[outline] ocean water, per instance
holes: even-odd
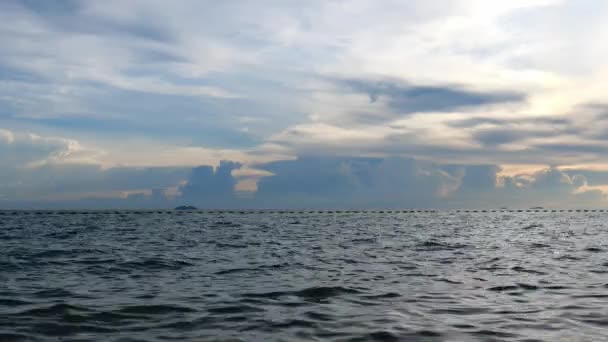
[[[100,212],[4,212],[0,213],[0,341],[431,341],[608,341],[608,213],[598,212],[167,212],[104,211]]]

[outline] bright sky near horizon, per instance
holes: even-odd
[[[608,2],[592,0],[422,0],[280,1],[116,0],[94,1],[64,0],[5,0],[0,3],[0,207],[164,207],[188,202],[206,207],[466,207],[538,205],[568,207],[607,205],[608,187],[608,44]]]

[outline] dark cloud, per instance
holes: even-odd
[[[598,119],[608,119],[608,104],[604,103],[588,103],[578,107],[578,111],[586,112],[590,112],[594,114]]]
[[[8,4],[20,5],[34,13],[45,16],[66,16],[75,14],[81,9],[81,1],[75,0],[47,0],[43,1],[33,0],[7,0]]]
[[[388,105],[397,113],[431,112],[435,111],[448,112],[465,108],[503,103],[520,102],[525,100],[526,96],[522,93],[512,92],[483,92],[468,90],[457,86],[445,85],[430,86],[409,84],[392,81],[350,80],[337,80],[338,84],[342,85],[356,92],[367,94],[373,104],[380,98],[386,98]]]
[[[356,185],[358,178],[351,177],[351,168],[355,168],[354,172],[364,180],[369,177],[366,167],[369,163],[374,163],[375,159],[362,159],[355,162],[346,158],[301,157],[294,161],[279,161],[260,166],[265,170],[271,172],[275,175],[261,179],[258,185],[258,193],[260,197],[289,193],[294,193],[311,195],[330,195],[334,194],[338,196],[350,194]]]
[[[603,197],[593,194],[579,195],[588,183],[586,174],[574,170],[562,171],[555,167],[530,175],[518,175],[504,178],[498,176],[500,169],[497,165],[444,165],[410,158],[396,157],[377,158],[321,156],[311,155],[292,160],[274,162],[255,166],[274,175],[260,179],[257,193],[242,198],[236,191],[237,180],[232,172],[242,166],[238,163],[223,160],[217,167],[201,166],[189,170],[185,168],[117,168],[104,169],[97,165],[65,164],[52,156],[69,156],[71,142],[65,139],[36,137],[29,135],[16,135],[6,131],[0,131],[0,161],[9,167],[0,168],[0,197],[5,208],[11,205],[26,207],[39,199],[38,207],[170,207],[180,204],[191,204],[204,208],[377,208],[488,207],[533,205],[572,206],[585,203],[598,205]],[[169,189],[178,194],[176,199],[166,198],[162,192]],[[67,202],[61,198],[84,198],[83,201]],[[116,197],[131,192],[126,199]],[[100,198],[109,195],[115,198]]]
[[[155,64],[162,63],[185,63],[189,62],[189,59],[181,55],[177,51],[172,52],[159,49],[151,48],[142,48],[137,51],[137,63],[151,63]],[[144,72],[150,72],[151,70],[145,70],[141,74],[147,74]],[[158,70],[152,70],[159,74],[162,74]]]
[[[563,143],[545,144],[540,144],[534,145],[534,148],[543,151],[547,153],[553,153],[557,152],[563,154],[578,154],[583,153],[600,154],[604,154],[604,155],[608,153],[608,147],[605,142],[601,141],[596,142],[598,143],[575,143],[567,144]]]
[[[550,167],[532,174],[524,174],[502,177],[498,177],[499,167],[489,165],[487,166],[465,167],[466,172],[461,185],[450,199],[451,206],[477,207],[499,207],[506,206],[514,208],[523,208],[540,205],[550,207],[572,208],[585,207],[597,207],[605,204],[606,197],[601,191],[593,190],[580,191],[588,184],[584,175],[564,172],[555,167]]]
[[[339,124],[343,125],[347,122],[356,124],[365,125],[381,125],[389,122],[395,119],[394,114],[384,112],[378,113],[360,111],[351,113],[346,117],[340,117]]]
[[[584,176],[578,174],[570,175],[562,171],[555,167],[551,167],[537,172],[533,175],[533,181],[529,183],[529,187],[533,189],[540,190],[551,193],[567,193],[585,185],[587,182]]]
[[[473,139],[479,142],[485,146],[496,146],[504,144],[511,143],[515,141],[520,140],[526,137],[524,133],[520,131],[516,131],[507,129],[489,129],[477,131],[473,133]]]
[[[200,166],[193,169],[186,183],[179,190],[181,194],[177,201],[200,206],[220,208],[225,207],[232,207],[237,205],[238,200],[236,196],[235,187],[237,183],[236,178],[232,175],[232,171],[240,168],[242,164],[229,161],[222,161],[215,169],[211,166]]]
[[[552,166],[535,174],[506,177],[498,176],[501,169],[498,165],[441,165],[408,158],[304,157],[294,160],[268,164],[266,168],[276,174],[261,180],[255,201],[266,207],[310,207],[351,208],[355,207],[370,208],[378,207],[389,208],[435,208],[457,207],[496,208],[504,206],[524,208],[539,205],[559,207],[599,206],[605,199],[601,192],[578,191],[588,183],[583,174],[568,174]]]
[[[578,175],[584,176],[590,186],[604,185],[608,185],[608,170],[595,170],[573,169],[566,169],[562,171],[571,176]]]
[[[437,195],[453,180],[450,175],[426,163],[406,158],[382,158],[332,157],[302,157],[295,160],[272,163],[260,167],[276,174],[260,180],[255,198],[268,206],[272,205],[304,207],[321,207],[325,205],[332,207],[430,207],[436,204]]]
[[[574,123],[569,119],[558,117],[529,117],[510,119],[501,119],[485,117],[474,117],[466,119],[449,121],[447,124],[451,127],[458,128],[472,128],[483,125],[492,125],[497,126],[530,124],[554,126],[570,126]]]
[[[0,181],[0,192],[15,198],[28,197],[34,198],[52,196],[61,196],[65,194],[92,193],[99,192],[99,193],[157,189],[166,189],[177,185],[188,177],[190,169],[185,167],[149,167],[145,168],[125,167],[119,167],[104,169],[97,165],[77,164],[46,164],[37,168],[13,169],[6,168],[2,170],[2,181]]]
[[[448,126],[456,128],[460,128],[471,129],[471,134],[472,138],[486,147],[493,147],[522,140],[533,138],[557,137],[563,135],[581,135],[584,129],[577,126],[574,122],[569,119],[561,117],[530,117],[524,118],[502,119],[483,117],[468,118],[470,119],[449,121]],[[490,127],[481,127],[479,126],[492,126]],[[537,145],[535,149],[540,148]]]
[[[493,165],[472,165],[464,167],[464,172],[461,184],[459,189],[463,191],[474,191],[476,192],[495,189],[497,184],[497,174],[500,170],[500,167]]]
[[[85,178],[75,184],[71,181],[61,185],[60,189],[67,189],[74,190],[81,189],[88,186],[98,190],[150,189],[163,189],[177,185],[181,181],[187,179],[189,168],[185,167],[117,167],[106,169],[97,169],[99,175],[98,180],[93,182]],[[94,174],[96,170],[94,167],[89,167],[89,174]],[[67,173],[71,172],[68,169]]]
[[[560,129],[556,128],[550,129],[519,129],[515,127],[500,127],[498,128],[482,129],[474,131],[472,134],[473,139],[488,147],[492,147],[510,143],[530,138],[549,137],[556,137],[562,135],[573,134],[577,131],[575,128],[569,129]]]
[[[483,117],[476,117],[467,119],[460,120],[456,120],[448,121],[447,124],[448,126],[456,128],[469,128],[476,127],[482,125],[502,125],[506,123],[505,120],[491,118]]]
[[[159,21],[155,21],[150,19],[144,20],[139,20],[123,21],[108,17],[94,16],[86,12],[87,1],[69,0],[46,0],[42,1],[30,0],[10,0],[5,4],[5,8],[11,8],[20,7],[35,15],[55,29],[63,31],[67,33],[76,32],[87,34],[102,35],[110,35],[118,37],[129,36],[164,43],[170,43],[175,41],[175,37],[172,32],[162,25]]]
[[[318,157],[307,156],[294,160],[269,163],[258,167],[275,173],[259,181],[257,193],[241,198],[234,189],[238,181],[231,173],[242,165],[224,160],[218,167],[200,166],[190,170],[165,168],[142,169],[118,168],[104,171],[92,166],[71,167],[65,166],[60,171],[44,167],[31,175],[38,175],[37,183],[33,183],[33,177],[12,180],[18,187],[7,193],[7,183],[0,184],[0,204],[4,207],[102,208],[107,207],[141,208],[168,207],[185,204],[195,205],[202,208],[450,208],[496,208],[504,206],[523,208],[539,205],[551,207],[570,207],[599,206],[606,202],[604,194],[598,191],[581,191],[588,184],[587,173],[574,170],[564,171],[551,167],[533,174],[499,177],[500,167],[495,165],[443,165],[407,158]],[[52,195],[81,191],[85,193],[112,190],[131,190],[127,198],[103,198],[92,195],[76,201],[49,200],[35,202],[33,194]],[[186,182],[179,189],[180,194],[175,198],[165,197],[165,190],[185,178]],[[73,184],[66,183],[68,178],[73,178]]]
[[[31,72],[22,68],[18,68],[4,64],[0,63],[0,79],[5,82],[10,81],[26,82],[39,83],[47,83],[49,80],[43,77],[42,75]]]

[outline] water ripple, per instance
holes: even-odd
[[[560,213],[439,212],[423,211],[328,212],[230,211],[172,213],[168,211],[30,212],[0,212],[0,330],[0,341],[163,341],[168,340],[191,341],[418,341],[437,342],[460,341],[550,341],[569,340],[608,341],[608,280],[608,249],[602,242],[608,239],[605,213],[566,212]]]

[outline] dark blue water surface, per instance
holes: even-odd
[[[105,212],[14,212],[0,211],[0,341],[209,341],[438,341],[608,341],[608,213],[593,212],[493,212],[480,213],[436,212]]]

